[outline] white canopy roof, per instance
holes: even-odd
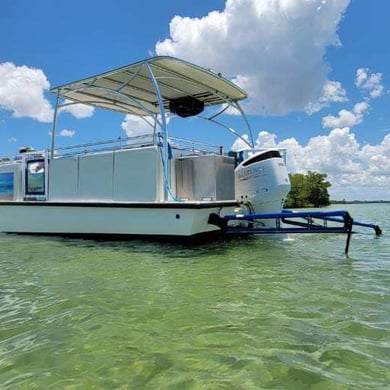
[[[52,93],[74,102],[86,104],[106,109],[142,116],[160,113],[159,101],[153,78],[157,82],[164,108],[168,110],[170,100],[191,96],[199,100],[206,106],[235,102],[247,97],[246,93],[240,88],[228,80],[210,71],[185,61],[176,58],[164,56],[157,56],[137,63],[51,89]]]

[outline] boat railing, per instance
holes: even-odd
[[[60,147],[55,149],[54,158],[67,157],[77,155],[94,154],[106,151],[112,151],[126,149],[131,149],[155,145],[160,145],[159,140],[151,134],[150,134],[131,137],[119,137],[115,139],[101,141],[68,146]],[[202,155],[209,154],[223,154],[223,146],[215,145],[199,141],[176,137],[169,137],[169,142],[170,148],[176,152],[175,154],[183,154],[181,155],[196,154]]]
[[[0,159],[0,165],[4,166],[5,165],[14,165],[16,160],[16,158],[10,159],[12,158],[6,157]]]
[[[130,137],[120,137],[113,139],[81,144],[60,147],[55,149],[54,158],[68,157],[77,155],[94,154],[106,151],[112,151],[126,149],[130,149],[155,145],[160,143],[155,141],[152,134]],[[222,145],[212,144],[196,140],[171,136],[169,139],[169,145],[175,156],[202,155],[224,155],[224,149]],[[265,148],[261,149],[257,149],[243,150],[244,160],[255,153],[268,150]],[[21,157],[16,157],[12,159],[5,158],[0,160],[0,165],[14,164],[16,160],[21,160]],[[285,162],[286,156],[286,149],[278,149]],[[30,153],[37,153],[35,150]]]
[[[4,166],[5,165],[9,165],[22,164],[24,159],[24,161],[25,161],[29,160],[47,158],[48,152],[47,150],[39,150],[37,151],[32,149],[32,150],[25,152],[20,152],[16,155],[11,158],[8,157],[0,159],[0,165]]]
[[[212,144],[200,141],[183,138],[175,137],[169,137],[169,146],[179,154],[186,155],[190,154],[197,155],[201,155],[214,154],[223,155],[223,146],[219,145]]]
[[[131,137],[119,137],[115,139],[105,140],[95,142],[73,145],[56,148],[54,154],[54,158],[65,157],[69,156],[89,154],[93,154],[106,151],[111,151],[124,149],[128,149],[140,147],[150,146],[154,144],[153,135],[148,133],[147,135],[143,135]]]

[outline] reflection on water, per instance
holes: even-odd
[[[293,237],[287,240],[264,238],[215,243],[192,248],[181,246],[136,242],[103,242],[0,235],[0,388],[151,388],[204,389],[311,388],[316,389],[385,388],[390,382],[390,339],[389,264],[390,242],[385,233],[390,231],[389,205],[360,205],[350,212],[358,218],[380,223],[385,235],[379,239],[370,233],[353,235],[349,258],[344,258],[344,237],[326,235]]]

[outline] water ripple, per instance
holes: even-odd
[[[371,389],[385,388],[390,382],[390,303],[388,299],[390,286],[390,243],[386,234],[378,239],[360,233],[353,236],[349,259],[344,256],[344,237],[323,235],[315,236],[298,235],[291,240],[257,238],[209,244],[195,248],[137,242],[104,242],[23,237],[0,235],[0,387],[5,389],[24,388],[197,388],[256,389],[260,388]],[[362,217],[390,215],[372,206],[357,208]],[[385,233],[390,231],[390,220],[386,216],[381,226]]]

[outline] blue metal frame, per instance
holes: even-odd
[[[280,213],[251,214],[231,215],[226,215],[222,218],[225,222],[225,233],[229,235],[275,234],[310,233],[343,233],[347,234],[347,238],[345,250],[345,254],[348,254],[351,235],[353,226],[357,226],[366,227],[374,229],[377,236],[381,235],[382,231],[378,225],[358,222],[354,220],[346,210],[322,211],[307,211],[295,212],[288,210],[284,210]],[[247,226],[229,226],[228,221],[241,221],[248,221]],[[260,226],[261,220],[275,220],[275,227],[264,226]],[[327,221],[342,224],[342,226],[328,226]],[[322,225],[317,224],[317,220],[323,221]]]

